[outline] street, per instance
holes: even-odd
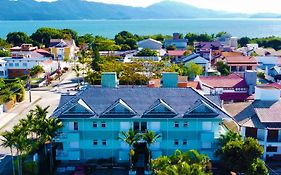
[[[38,105],[44,108],[48,106],[49,106],[48,111],[48,116],[50,116],[56,108],[58,106],[61,94],[73,89],[77,84],[77,79],[74,72],[68,71],[70,72],[68,72],[62,76],[60,81],[53,81],[52,86],[33,89],[32,88],[31,94],[32,100],[30,103],[29,100],[28,92],[26,92],[26,97],[24,101],[20,103],[16,104],[16,106],[11,111],[0,116],[0,133],[1,133],[8,130],[12,130],[13,126],[17,124],[19,120],[25,118],[28,113],[31,109],[34,109],[36,105]],[[0,154],[10,154],[10,152],[9,148],[6,148],[0,147]],[[0,143],[1,145],[1,140]]]

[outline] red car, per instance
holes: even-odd
[[[85,167],[82,165],[78,166],[76,166],[75,170],[74,175],[86,175],[85,171]]]

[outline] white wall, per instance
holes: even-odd
[[[256,58],[259,63],[266,64],[271,64],[276,65],[278,61],[278,57],[270,56],[257,56]]]
[[[264,87],[258,87],[258,85],[255,89],[255,100],[273,101],[276,101],[280,99],[280,91],[279,89],[268,87],[270,88]]]

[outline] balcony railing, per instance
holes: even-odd
[[[66,151],[60,150],[56,150],[56,157],[67,157],[68,156],[68,152]]]

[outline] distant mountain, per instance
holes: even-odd
[[[203,9],[188,5],[183,3],[168,1],[161,2],[150,6],[145,8],[139,7],[134,7],[118,5],[100,3],[94,2],[90,2],[83,0],[58,0],[54,2],[38,2],[34,0],[0,0],[0,20],[70,20],[93,19],[164,19],[187,18],[214,18],[251,17],[251,15],[239,14],[216,11],[207,9]]]

